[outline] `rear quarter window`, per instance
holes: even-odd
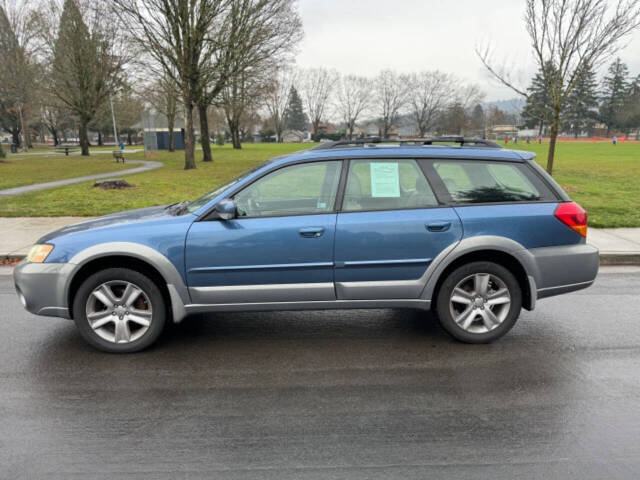
[[[433,166],[436,172],[454,203],[494,203],[556,201],[556,197],[549,189],[526,164],[475,160],[466,161],[461,160],[434,161]]]

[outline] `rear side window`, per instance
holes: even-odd
[[[486,203],[532,201],[551,201],[555,200],[552,194],[532,172],[527,172],[527,165],[510,163],[475,161],[437,161],[432,164],[454,202],[465,203]]]
[[[386,159],[382,160],[351,160],[350,163],[342,210],[351,211],[385,210],[434,207],[438,205],[435,196],[418,164],[413,159],[401,160]]]

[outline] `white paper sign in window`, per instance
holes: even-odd
[[[370,162],[371,193],[372,197],[400,197],[400,189],[398,163],[394,162]]]

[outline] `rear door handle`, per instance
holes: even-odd
[[[443,232],[448,230],[451,226],[451,222],[432,222],[434,223],[429,223],[425,224],[426,227],[428,231],[435,232]]]
[[[324,232],[325,229],[322,227],[309,227],[305,228],[301,228],[299,231],[300,236],[304,238],[318,238],[322,236]]]

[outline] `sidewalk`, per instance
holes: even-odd
[[[28,252],[30,247],[42,236],[49,232],[70,224],[90,219],[90,217],[22,217],[10,218],[0,217],[0,260],[7,258],[23,258]],[[600,249],[602,263],[612,265],[640,265],[640,228],[597,229],[591,228],[588,231],[588,242],[594,245]]]

